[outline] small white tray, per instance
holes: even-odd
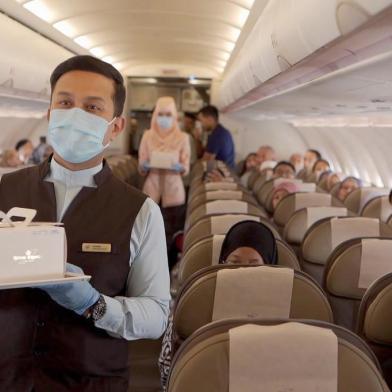
[[[28,281],[10,282],[0,282],[0,290],[17,288],[32,287],[48,285],[55,284],[61,284],[79,281],[87,281],[91,279],[91,276],[82,274],[72,273],[67,272],[64,278],[55,278],[51,279],[33,280]]]

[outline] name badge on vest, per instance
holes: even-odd
[[[112,249],[112,245],[109,243],[83,243],[82,246],[82,252],[91,253],[111,253]]]

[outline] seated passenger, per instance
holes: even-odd
[[[338,199],[343,202],[347,197],[350,193],[359,188],[363,185],[362,184],[361,180],[354,177],[347,177],[341,184],[338,191],[337,196]]]
[[[243,221],[234,225],[228,232],[225,237],[221,250],[219,261],[220,264],[277,264],[277,249],[276,240],[270,229],[262,223],[253,221]]]
[[[298,173],[303,169],[304,165],[304,160],[302,155],[298,153],[295,153],[291,155],[289,160],[291,164],[295,167],[296,171],[296,173]]]
[[[314,164],[312,170],[312,171],[316,176],[316,181],[318,181],[322,173],[326,172],[326,171],[330,170],[330,166],[329,162],[324,159],[318,159]]]
[[[257,154],[255,153],[250,153],[246,158],[243,164],[242,170],[239,174],[241,181],[242,185],[247,186],[247,183],[252,170],[253,169],[258,165]]]
[[[10,150],[5,150],[2,154],[0,160],[0,166],[3,167],[17,167],[23,164],[23,163],[19,158],[18,152],[14,149],[8,149]]]
[[[242,221],[233,226],[227,233],[223,242],[219,259],[220,264],[264,264],[277,265],[277,246],[275,237],[268,227],[259,222],[251,221]],[[160,372],[163,391],[167,391],[167,385],[168,377],[172,360],[172,351],[173,314],[170,314],[169,323],[162,342],[162,347],[158,362]]]
[[[289,194],[294,193],[298,191],[298,188],[296,184],[291,182],[283,182],[278,185],[278,186],[274,188],[272,198],[272,207],[274,212],[276,208],[279,203],[283,198]]]
[[[310,174],[311,174],[313,167],[316,161],[322,159],[320,152],[316,150],[312,149],[308,149],[305,154],[304,157],[304,168],[297,174],[298,178],[303,179]]]
[[[34,148],[32,143],[30,140],[26,139],[22,139],[16,143],[15,150],[17,151],[19,155],[19,159],[25,164],[31,163],[31,160]]]
[[[345,179],[345,175],[342,173],[331,173],[328,178],[327,183],[327,191],[330,192],[335,185]]]
[[[279,178],[294,179],[295,177],[295,168],[290,162],[286,161],[281,161],[276,164],[276,165],[273,170],[273,178]]]
[[[261,164],[266,161],[276,161],[276,155],[275,151],[272,147],[267,145],[264,145],[260,147],[257,152],[257,159],[259,164]]]
[[[41,163],[49,157],[53,152],[53,148],[49,145],[47,143],[46,138],[45,136],[41,136],[39,145],[34,149],[32,155],[31,159],[32,163],[36,164],[40,164]]]

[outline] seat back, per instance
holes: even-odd
[[[335,184],[330,191],[331,192],[329,192],[332,196],[337,198],[341,184],[341,182],[339,182]]]
[[[355,391],[360,392],[387,392],[388,388],[383,380],[377,359],[364,341],[354,334],[340,327],[325,322],[305,320],[295,320],[295,327],[304,326],[303,331],[293,333],[291,320],[253,320],[239,319],[215,322],[199,330],[182,345],[174,359],[169,378],[168,392],[195,392],[204,391],[213,392],[232,391],[240,381],[239,390],[244,392],[265,390],[272,391],[278,390],[275,383],[282,380],[289,381],[285,388],[280,390],[287,390],[287,386],[291,386],[290,377],[294,377],[296,382],[305,380],[311,372],[310,387],[296,388],[304,392],[314,391],[317,375],[321,375],[319,371],[309,371],[321,358],[314,354],[316,349],[311,346],[310,334],[321,345],[325,346],[325,351],[319,353],[326,361],[322,367],[324,373],[326,363],[336,370],[324,377],[322,382],[334,378],[332,390],[339,392]],[[252,344],[249,349],[253,359],[246,359],[237,348],[249,348],[237,343],[246,342],[238,340],[238,333],[243,331],[248,333],[244,335]],[[292,360],[295,355],[295,344],[305,337],[303,345],[299,344],[298,359],[310,361],[303,363],[296,362],[297,370],[287,375],[287,369],[293,365]],[[262,384],[268,382],[270,373],[274,374],[272,381],[275,387]],[[255,339],[255,333],[260,333],[255,327],[263,327],[262,334]],[[279,366],[270,368],[266,366],[279,362]],[[263,372],[252,366],[253,360]],[[255,370],[254,374],[247,374],[250,367]],[[239,360],[239,367],[233,366]],[[268,342],[264,348],[262,342]],[[237,371],[243,378],[238,378]],[[302,378],[297,376],[303,372]],[[280,343],[287,340],[286,344]]]
[[[392,215],[392,205],[389,200],[389,195],[385,195],[383,196],[379,196],[372,199],[365,204],[361,212],[361,216],[373,218],[377,218],[384,222],[387,222],[389,217]]]
[[[362,187],[364,188],[359,188],[353,191],[348,195],[344,201],[344,205],[350,210],[357,214],[359,214],[366,203],[370,200],[378,196],[385,195],[389,194],[389,190],[385,188],[371,187]]]
[[[310,274],[321,284],[325,265],[332,252],[337,246],[346,241],[351,239],[363,237],[392,237],[392,229],[382,222],[376,219],[360,217],[335,217],[321,220],[312,226],[305,235],[301,248],[301,265],[304,270]]]
[[[188,204],[188,210],[190,214],[193,210],[202,205],[210,201],[219,200],[239,200],[244,201],[251,204],[257,205],[257,203],[253,196],[248,193],[245,193],[240,190],[221,190],[217,191],[210,191],[195,196]]]
[[[224,235],[214,235],[204,238],[195,244],[184,254],[180,263],[178,277],[180,284],[190,277],[193,273],[200,271],[201,269],[219,264],[219,258],[224,238]],[[285,242],[281,241],[278,236],[277,241],[278,265],[299,270],[301,270],[297,257],[293,251]],[[272,227],[269,228],[277,235],[276,230]]]
[[[341,205],[341,203],[335,202],[331,195],[326,193],[315,193],[296,193],[290,194],[283,198],[277,206],[275,211],[273,217],[274,222],[280,227],[285,226],[288,221],[293,214],[297,211],[303,208],[309,207],[313,207],[337,205]]]
[[[240,185],[235,182],[201,182],[191,189],[189,193],[189,199],[188,197],[189,202],[196,196],[207,192],[223,190],[228,190],[233,191],[240,190],[244,192],[248,191]]]
[[[344,207],[325,206],[323,207],[309,207],[298,210],[291,215],[284,228],[283,237],[289,244],[300,245],[307,231],[312,225],[320,220],[331,217],[347,216],[348,210]]]
[[[209,235],[218,234],[226,234],[229,229],[235,224],[242,221],[247,220],[262,221],[262,218],[260,216],[240,214],[228,214],[222,215],[202,218],[191,227],[188,230],[185,235],[183,250],[185,252],[192,245],[201,239]]]
[[[260,174],[259,170],[255,169],[253,169],[251,174],[250,175],[248,179],[248,183],[247,185],[248,189],[252,190],[255,182],[260,175]]]
[[[231,269],[234,274],[232,278],[237,282],[239,291],[244,298],[227,299],[224,303],[230,306],[239,306],[246,317],[250,312],[255,318],[254,305],[260,305],[258,311],[263,313],[265,317],[270,318],[269,313],[274,306],[278,306],[280,313],[282,305],[288,313],[285,317],[311,319],[332,322],[333,318],[329,303],[324,293],[314,280],[302,272],[286,268],[274,266],[254,266],[218,265],[204,269],[193,275],[183,285],[177,297],[173,316],[174,330],[179,341],[184,340],[199,328],[218,319],[221,314],[228,314],[216,307],[222,305],[217,294],[216,288],[222,273]],[[277,270],[292,274],[291,287],[283,287],[279,276],[270,273]],[[250,282],[246,279],[242,280],[243,276],[243,271],[248,269],[254,279]],[[291,300],[285,304],[281,303],[287,300],[285,290],[291,290]],[[270,304],[254,304],[260,301],[266,301]],[[268,284],[262,279],[267,278]],[[242,283],[247,289],[241,288]],[[229,287],[234,291],[233,285]],[[278,293],[275,297],[274,292]],[[237,301],[243,302],[236,304]]]
[[[325,269],[323,287],[329,295],[336,322],[352,330],[355,329],[359,304],[367,289],[372,283],[382,276],[392,272],[392,238],[357,238],[343,243],[334,250],[328,260]]]
[[[392,351],[392,314],[391,310],[392,306],[392,274],[388,274],[377,280],[366,292],[361,302],[358,317],[358,323],[357,332],[372,348],[379,360],[384,373],[385,378],[391,388],[392,386],[392,369],[391,365]]]
[[[231,213],[256,215],[262,217],[267,217],[266,213],[260,208],[254,205],[238,200],[214,200],[216,201],[211,201],[198,207],[192,211],[187,219],[185,227],[186,230],[198,221],[204,217],[208,216],[226,214]]]

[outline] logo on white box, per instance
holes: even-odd
[[[37,254],[39,252],[36,250],[26,250],[25,255],[23,256],[13,256],[13,260],[17,262],[19,263],[17,264],[25,264],[32,263],[36,261],[41,259],[41,255]]]

